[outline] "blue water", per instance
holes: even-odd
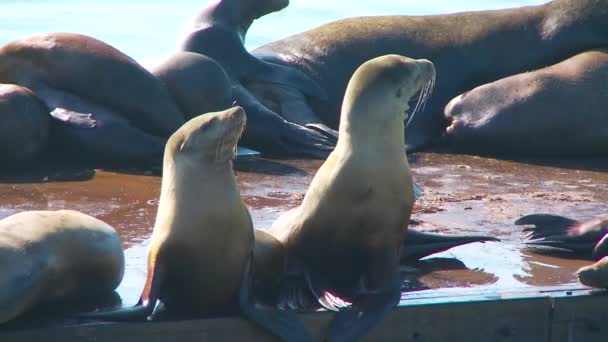
[[[144,64],[154,63],[173,50],[180,32],[193,16],[212,1],[180,0],[0,0],[0,45],[34,33],[56,31],[83,33],[102,40],[112,45]],[[405,0],[292,0],[290,6],[281,12],[269,15],[255,22],[248,35],[247,46],[251,48],[330,21],[351,16],[393,14],[421,15],[533,5],[547,2],[543,0]]]

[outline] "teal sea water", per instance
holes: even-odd
[[[34,33],[55,31],[74,32],[89,35],[109,43],[145,65],[153,63],[172,51],[183,28],[199,11],[213,1],[197,0],[0,0],[0,45]],[[269,15],[255,22],[247,38],[247,48],[253,48],[268,42],[338,19],[352,16],[394,14],[422,15],[534,5],[546,2],[545,0],[363,0],[292,0],[290,6],[281,12]]]

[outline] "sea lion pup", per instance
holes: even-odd
[[[547,156],[599,156],[608,154],[608,136],[606,107],[608,107],[608,89],[605,85],[608,78],[608,50],[603,49],[584,52],[557,64],[534,71],[511,76],[473,89],[455,98],[446,105],[444,114],[450,123],[445,132],[445,140],[454,150],[490,154],[532,155]]]
[[[138,161],[161,161],[165,140],[184,122],[183,115],[161,82],[132,59],[109,45],[90,37],[72,33],[45,33],[31,36],[11,42],[0,48],[0,82],[9,82],[28,87],[45,103],[53,117],[53,139],[69,148],[75,159],[88,158],[121,162]]]
[[[508,9],[422,16],[376,16],[352,18],[337,21],[267,44],[252,51],[254,55],[268,61],[293,67],[304,72],[322,84],[328,95],[325,100],[316,98],[307,99],[312,111],[328,126],[334,128],[338,126],[341,100],[348,81],[355,69],[364,62],[372,58],[389,53],[409,56],[413,58],[428,58],[434,62],[439,78],[432,98],[420,115],[416,115],[408,127],[407,149],[420,149],[431,144],[440,142],[440,137],[446,126],[446,121],[442,114],[446,104],[453,98],[477,86],[519,73],[540,68],[557,63],[578,53],[608,45],[608,0],[555,0],[542,5]],[[261,96],[260,101],[265,104],[269,101]]]
[[[528,232],[526,246],[537,252],[574,257],[583,257],[598,260],[605,256],[608,256],[608,217],[600,217],[583,222],[581,222],[560,216],[547,214],[533,214],[522,217],[515,222],[516,225],[535,225],[523,231]]]
[[[581,284],[592,287],[599,288],[608,288],[608,255],[592,265],[580,268],[577,272],[578,279]]]
[[[330,329],[329,340],[353,340],[362,336],[392,308],[400,301],[400,281],[398,269],[402,245],[414,202],[412,179],[405,153],[404,126],[410,98],[433,81],[435,74],[433,64],[427,60],[416,60],[396,55],[388,55],[370,60],[359,67],[348,84],[344,101],[337,147],[317,172],[300,206],[285,213],[274,222],[270,231],[287,249],[288,273],[302,270],[314,294],[322,305],[331,310],[340,310],[329,297],[333,294],[353,300],[352,306],[337,312]]]
[[[0,162],[4,168],[11,162],[23,163],[36,160],[40,154],[46,147],[48,142],[50,130],[50,118],[48,114],[48,110],[43,102],[32,93],[29,89],[12,84],[0,84]]]
[[[247,32],[254,20],[270,13],[281,10],[289,4],[288,0],[219,0],[212,3],[196,17],[189,32],[185,35],[178,49],[206,55],[220,63],[235,86],[234,100],[247,111],[249,124],[243,135],[243,141],[246,146],[263,151],[268,151],[273,154],[294,156],[301,155],[325,158],[335,145],[336,132],[324,125],[317,125],[309,128],[289,122],[258,101],[244,85],[253,82],[278,85],[282,88],[293,89],[295,93],[317,98],[325,98],[325,92],[311,77],[294,68],[266,62],[251,55],[245,48],[244,43]]]
[[[168,140],[165,150],[161,191],[157,215],[148,253],[148,273],[144,288],[136,306],[115,311],[84,314],[79,317],[113,320],[143,320],[152,314],[159,299],[168,310],[185,312],[197,315],[223,314],[236,307],[248,318],[279,336],[289,340],[308,340],[308,334],[296,315],[254,307],[251,296],[254,237],[251,217],[246,206],[242,201],[232,166],[237,143],[245,124],[245,112],[238,106],[224,111],[205,114],[192,119],[179,128]]]
[[[0,324],[11,320],[40,304],[53,301],[81,300],[85,297],[103,296],[112,293],[122,279],[124,270],[124,255],[119,235],[113,228],[101,221],[79,212],[68,210],[58,211],[32,211],[15,214],[0,221],[0,293]]]
[[[232,102],[232,87],[231,82],[223,68],[213,59],[198,53],[178,51],[151,71],[164,84],[182,112],[188,120],[203,113],[214,112],[224,110],[230,107]]]

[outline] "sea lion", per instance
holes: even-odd
[[[253,283],[254,232],[249,212],[241,198],[232,165],[236,150],[236,144],[245,125],[245,112],[238,106],[221,112],[209,113],[193,118],[176,131],[168,140],[165,150],[161,191],[157,215],[148,251],[148,273],[144,288],[136,306],[115,311],[85,314],[80,317],[116,320],[129,320],[144,319],[151,315],[158,301],[162,302],[168,310],[185,312],[197,315],[224,314],[238,307],[243,315],[277,335],[289,340],[307,340],[308,334],[296,316],[288,312],[282,313],[254,306],[251,295]]]
[[[608,89],[605,85],[608,78],[608,50],[590,50],[577,55],[557,64],[534,71],[511,76],[473,89],[453,99],[445,108],[445,116],[450,122],[445,134],[446,142],[453,148],[459,151],[499,154],[553,156],[593,156],[606,155],[608,151],[608,131],[603,123],[608,117],[605,110],[608,105]]]
[[[23,163],[36,160],[41,153],[46,147],[48,142],[50,131],[50,117],[48,114],[48,110],[44,103],[32,93],[29,89],[12,84],[0,84],[0,161],[4,167],[12,162]]]
[[[178,49],[203,54],[217,61],[226,71],[236,88],[234,95],[236,102],[246,110],[249,124],[243,135],[243,145],[265,152],[284,155],[306,155],[316,157],[326,157],[335,144],[335,132],[321,124],[311,128],[289,123],[261,103],[242,85],[251,82],[260,82],[279,85],[311,97],[324,98],[325,94],[321,87],[307,75],[294,68],[266,62],[251,55],[244,47],[246,34],[253,21],[269,13],[281,10],[289,4],[289,0],[266,0],[262,1],[242,0],[219,0],[212,3],[198,14],[180,43]]]
[[[592,287],[599,288],[608,288],[608,255],[592,265],[580,268],[577,272],[578,279],[581,284]]]
[[[232,102],[232,87],[231,82],[223,68],[213,59],[198,53],[178,51],[151,71],[164,84],[182,112],[188,120],[203,113],[214,112],[224,110],[230,107]]]
[[[526,246],[538,252],[575,257],[583,257],[598,260],[605,256],[608,256],[608,217],[600,217],[583,222],[581,222],[560,216],[547,214],[533,214],[522,217],[515,222],[516,225],[534,225],[534,227],[527,228],[523,231],[528,232]]]
[[[415,150],[439,141],[441,134],[448,124],[442,114],[445,106],[451,99],[474,87],[512,75],[554,64],[581,52],[608,45],[608,0],[555,0],[543,5],[508,9],[425,16],[381,16],[352,18],[338,21],[267,44],[253,51],[254,55],[271,62],[290,66],[304,72],[323,85],[328,96],[325,100],[317,98],[307,99],[308,109],[320,117],[322,122],[333,128],[338,126],[341,100],[348,81],[354,71],[361,63],[378,56],[391,53],[433,60],[439,76],[432,99],[427,104],[424,111],[415,116],[408,128],[407,149]],[[272,107],[264,97],[258,96],[262,102]],[[280,113],[288,120],[292,120],[289,113]],[[281,92],[277,87],[268,92]],[[273,87],[268,83],[261,87]],[[258,90],[255,94],[263,94]]]
[[[388,55],[370,60],[359,67],[348,84],[343,106],[337,146],[315,175],[301,205],[281,215],[273,224],[270,231],[286,248],[289,274],[300,268],[310,286],[311,291],[326,308],[338,311],[331,325],[328,340],[354,340],[363,335],[400,301],[400,281],[398,269],[404,237],[414,202],[414,194],[411,174],[405,153],[404,121],[407,115],[408,101],[421,89],[433,81],[435,74],[433,64],[427,60],[416,60],[396,55]],[[339,308],[331,298],[334,294],[353,301],[351,308]]]
[[[0,221],[0,289],[0,324],[11,320],[36,306],[45,302],[56,301],[81,300],[85,297],[91,297],[109,294],[117,287],[122,278],[124,270],[124,255],[119,235],[113,228],[101,221],[79,212],[68,210],[58,211],[32,211],[15,214]]]
[[[159,162],[163,150],[165,139],[183,123],[183,116],[162,83],[132,59],[110,46],[91,37],[68,33],[44,33],[13,41],[0,48],[0,81],[13,83],[28,87],[46,104],[57,125],[57,138],[72,148],[80,159],[82,155],[122,162],[126,161],[155,159]]]

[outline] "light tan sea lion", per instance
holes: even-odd
[[[403,241],[414,202],[412,178],[405,153],[404,121],[407,117],[408,101],[418,92],[433,82],[435,75],[434,65],[429,60],[416,60],[396,55],[388,55],[370,60],[359,67],[349,82],[343,104],[338,142],[336,148],[317,172],[300,206],[285,213],[273,224],[270,232],[286,247],[289,272],[299,267],[303,271],[313,293],[326,308],[339,311],[330,326],[329,341],[350,341],[362,336],[400,301],[400,279],[398,269]],[[354,301],[350,309],[339,308],[330,298],[333,294]]]
[[[0,161],[3,165],[2,169],[9,163],[16,162],[21,163],[36,160],[40,153],[47,146],[50,132],[50,117],[49,112],[45,104],[28,89],[14,84],[0,84]]]
[[[608,255],[592,265],[580,268],[577,272],[577,275],[580,283],[591,287],[600,288],[604,288],[608,289]]]
[[[68,210],[58,211],[32,211],[15,214],[0,221],[0,323],[4,323],[13,319],[39,304],[52,301],[73,300],[110,294],[122,280],[124,269],[124,255],[119,235],[113,228],[101,221],[79,212]]]
[[[137,306],[116,311],[86,314],[81,317],[117,320],[131,320],[144,319],[151,315],[159,299],[170,311],[180,311],[196,315],[223,314],[233,312],[237,308],[248,318],[279,336],[289,340],[308,340],[309,336],[303,325],[294,314],[255,307],[252,300],[253,275],[254,235],[251,217],[241,197],[232,166],[236,151],[236,145],[245,125],[245,113],[239,106],[224,111],[205,114],[192,119],[182,126],[169,138],[165,150],[161,191],[157,215],[148,253],[148,276]]]

